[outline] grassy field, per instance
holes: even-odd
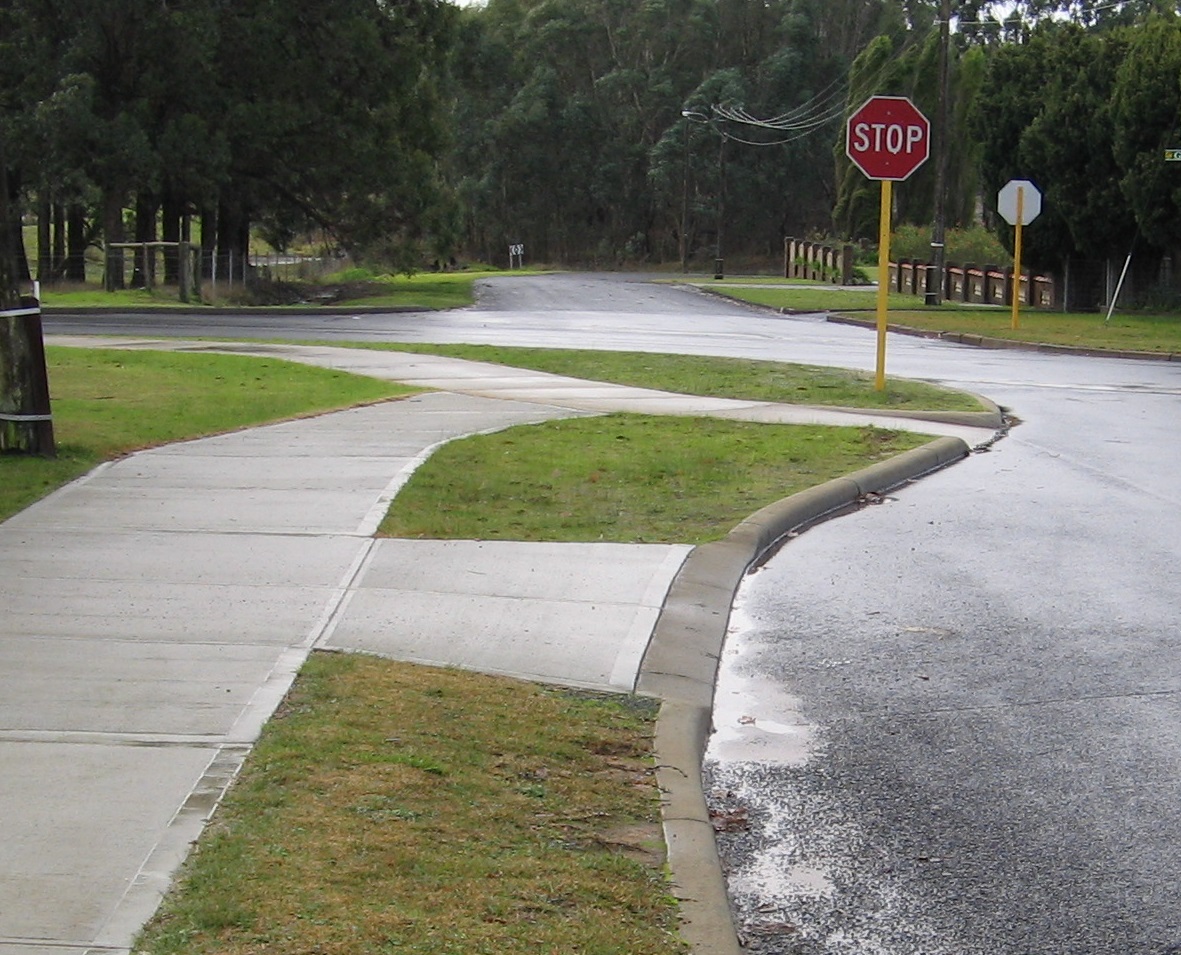
[[[467,306],[474,302],[473,283],[478,279],[503,273],[473,270],[453,273],[421,273],[411,276],[371,276],[334,279],[330,277],[304,288],[307,307],[315,308],[323,304],[357,307],[364,306],[432,310]],[[176,287],[162,287],[151,290],[129,289],[107,292],[97,285],[44,287],[42,291],[43,305],[48,308],[197,308],[204,304],[237,304],[236,296],[220,285],[217,299],[209,298],[210,286],[205,287],[205,302],[180,303]]]
[[[1024,307],[1019,314],[1019,329],[1011,329],[1011,308],[946,304],[936,307],[924,307],[920,297],[892,293],[889,298],[889,322],[930,331],[975,335],[1019,341],[1109,350],[1124,350],[1160,353],[1181,353],[1181,316],[1148,312],[1116,311],[1109,323],[1105,321],[1105,313],[1064,313]],[[717,283],[709,287],[719,294],[760,305],[802,311],[829,311],[873,319],[877,298],[870,292],[841,290],[823,286],[780,288],[743,288],[735,284]]]
[[[1007,309],[961,309],[933,316],[924,310],[899,309],[890,313],[890,322],[921,329],[1074,347],[1166,353],[1181,353],[1181,316],[1143,313],[1115,313],[1109,322],[1105,322],[1103,314],[1069,314],[1033,309],[1020,311],[1018,330],[1011,328],[1011,312]]]
[[[352,297],[346,296],[336,304],[362,306],[391,306],[430,309],[440,309],[469,306],[474,302],[473,283],[478,279],[504,274],[491,271],[471,271],[451,273],[424,273],[411,276],[384,276],[374,281],[363,295]]]
[[[788,287],[782,279],[765,286],[735,279],[731,282],[694,283],[713,293],[763,306],[805,312],[831,311],[872,312],[876,309],[876,296],[873,288],[851,290],[828,285],[797,282]],[[921,297],[894,293],[890,297],[890,308],[917,308],[924,303]]]
[[[884,391],[875,391],[873,374],[824,367],[742,359],[630,352],[590,351],[496,346],[392,343],[362,346],[442,355],[488,362],[568,376],[686,394],[747,400],[886,410],[979,411],[984,409],[978,399],[968,394],[912,380],[890,378]]]

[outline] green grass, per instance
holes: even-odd
[[[876,308],[876,294],[872,287],[862,291],[813,284],[796,287],[743,288],[739,286],[718,283],[707,287],[728,297],[767,307],[788,309],[803,312],[836,311],[873,312]],[[890,308],[917,308],[923,304],[922,297],[892,293],[890,297]]]
[[[397,275],[336,282],[344,297],[324,299],[330,304],[348,306],[394,307],[433,310],[467,306],[474,302],[473,284],[478,279],[504,273],[492,271],[466,271],[451,273],[421,273],[411,276]],[[108,292],[97,285],[42,287],[43,303],[47,308],[142,307],[190,309],[203,307],[201,302],[179,303],[176,287],[163,287],[148,291],[141,289],[126,289]],[[316,290],[330,292],[335,285],[330,278],[320,283],[311,283],[308,288],[312,298],[305,307],[312,309],[319,307],[319,300],[314,297]],[[227,291],[222,285],[218,292]]]
[[[389,343],[359,346],[436,354],[525,368],[561,375],[702,396],[840,407],[921,411],[983,411],[978,399],[969,394],[911,380],[890,378],[884,391],[874,390],[874,375],[841,369],[744,359],[628,352],[594,351],[467,345]]]
[[[507,274],[499,271],[466,271],[449,273],[423,273],[412,276],[384,276],[374,280],[369,291],[375,293],[341,300],[341,305],[406,307],[428,309],[443,309],[469,306],[474,302],[473,284],[478,279]]]
[[[134,450],[316,412],[333,410],[409,393],[411,389],[396,384],[283,361],[226,355],[120,350],[88,350],[50,346],[47,355],[58,458],[0,456],[0,520],[7,517],[98,464]]]
[[[779,275],[732,275],[727,278],[721,279],[704,279],[696,277],[684,277],[660,280],[667,283],[687,284],[706,289],[748,286],[818,287],[816,282],[810,279],[790,278]]]
[[[659,802],[650,754],[655,709],[650,701],[563,691],[503,679],[417,667],[357,655],[313,654],[183,871],[181,880],[134,948],[148,955],[248,955],[266,951],[350,955],[391,951],[416,955],[507,955],[548,952],[605,955],[671,955],[685,951],[676,937],[676,907],[663,876]]]
[[[1181,353],[1181,316],[1135,312],[1115,313],[1109,323],[1104,323],[1105,314],[1074,314],[1022,308],[1019,315],[1019,329],[1011,329],[1011,310],[1007,308],[960,308],[931,314],[923,310],[890,311],[890,322],[916,328],[1012,340],[1077,347],[1162,353]]]
[[[1109,324],[1104,322],[1105,313],[1065,313],[1023,307],[1019,314],[1019,330],[1011,329],[1011,309],[1007,307],[971,306],[949,303],[936,307],[923,307],[921,297],[891,294],[889,298],[889,322],[930,331],[986,336],[1025,342],[1109,350],[1123,350],[1181,354],[1181,316],[1150,312],[1116,311]],[[877,297],[871,292],[827,291],[819,287],[805,288],[747,289],[718,285],[718,292],[734,298],[764,306],[802,311],[846,312],[862,318],[873,318]]]
[[[175,288],[166,288],[149,291],[142,289],[126,289],[108,292],[99,285],[63,285],[58,287],[42,287],[42,306],[53,308],[135,307],[172,308],[189,309],[200,307],[200,303],[180,303]]]
[[[702,418],[656,418],[618,413],[600,417],[567,419],[454,441],[435,452],[398,495],[379,532],[400,537],[573,541],[701,542],[719,538],[752,512],[783,497],[924,443],[928,437],[879,429],[773,425]]]

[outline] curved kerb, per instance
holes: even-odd
[[[697,955],[740,955],[741,951],[702,786],[702,762],[710,730],[716,676],[734,596],[744,574],[791,534],[855,507],[869,494],[880,494],[967,457],[970,448],[960,438],[944,437],[891,459],[799,493],[757,511],[719,541],[697,546],[690,554],[670,587],[640,670],[636,692],[662,700],[655,733],[656,779],[662,795],[662,817],[673,891],[680,903],[682,935]]]

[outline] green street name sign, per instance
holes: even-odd
[[[1167,162],[1181,162],[1181,149],[1164,149],[1164,160]]]

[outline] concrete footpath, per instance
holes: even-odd
[[[786,532],[956,459],[993,436],[1000,422],[993,414],[916,422],[878,416],[670,395],[429,356],[335,348],[53,338],[51,344],[231,351],[312,363],[436,389],[411,398],[150,450],[104,466],[0,525],[0,851],[0,955],[126,952],[311,649],[333,647],[575,686],[653,694],[664,701],[657,738],[672,872],[686,915],[686,935],[700,952],[737,951],[698,777],[716,666],[734,589],[749,563]],[[723,542],[704,546],[375,540],[372,536],[389,503],[410,474],[440,443],[471,433],[608,410],[905,427],[947,436],[922,450],[759,512]]]

